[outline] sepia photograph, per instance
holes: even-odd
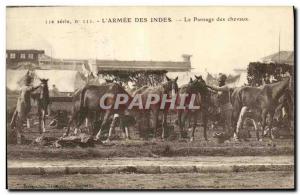
[[[295,8],[290,6],[96,6],[6,6],[6,165],[8,190],[201,190],[295,190],[295,145],[296,141],[295,132],[295,78]]]

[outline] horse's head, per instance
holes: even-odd
[[[195,78],[197,79],[193,80],[194,79],[190,78],[189,87],[191,91],[191,92],[196,93],[201,93],[203,95],[207,95],[208,91],[207,86],[206,88],[206,83],[200,74],[200,76],[196,76],[195,74]]]
[[[105,79],[105,82],[108,83],[113,83],[115,81],[112,79]]]
[[[164,92],[168,94],[168,95],[175,96],[176,96],[176,95],[178,92],[178,85],[177,83],[178,77],[174,78],[176,79],[172,79],[166,76],[166,78],[167,82],[163,84]]]
[[[48,79],[40,79],[41,85],[43,87],[48,87]]]
[[[49,98],[49,92],[48,83],[48,79],[40,79],[40,83],[41,81],[40,86],[41,86],[40,89],[41,87],[40,94],[40,99]]]

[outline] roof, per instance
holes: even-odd
[[[98,70],[98,71],[105,70],[156,70],[177,71],[190,71],[191,69],[191,63],[189,62],[181,61],[183,62],[167,61],[129,61],[109,60],[96,60],[96,66]]]
[[[46,52],[43,50],[29,49],[25,49],[23,50],[6,50],[6,52],[11,53],[11,52],[26,53],[36,53],[43,54]]]
[[[262,58],[261,61],[265,63],[282,63],[292,65],[294,65],[294,51],[282,51],[278,52],[268,56]]]
[[[88,59],[63,59],[53,58],[45,54],[40,56],[39,60],[42,69],[47,69],[70,70],[81,70],[83,65],[88,65],[95,68],[91,68],[96,72],[102,71],[121,70],[131,71],[148,70],[159,70],[174,71],[181,72],[186,71],[190,71],[191,69],[190,55],[183,55],[183,61],[129,61],[117,60],[95,59],[96,60]]]

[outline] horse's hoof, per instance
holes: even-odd
[[[93,140],[96,141],[100,140],[99,139],[99,136],[95,136]]]
[[[194,140],[193,136],[191,139],[190,137],[190,142],[193,142]]]
[[[264,141],[260,138],[260,139],[257,140],[260,142]]]
[[[106,143],[110,143],[111,142],[109,138],[104,141],[103,140],[104,145]]]
[[[132,139],[129,138],[125,138],[125,141],[130,141]]]

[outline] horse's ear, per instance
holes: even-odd
[[[195,75],[195,78],[198,80],[202,78],[203,77]]]
[[[190,76],[190,83],[194,82],[193,81],[193,80]]]
[[[175,81],[176,83],[178,79],[178,75],[175,79]]]
[[[45,80],[47,83],[49,79],[45,79]]]
[[[167,76],[165,76],[168,82],[169,80],[170,82],[170,78]]]

